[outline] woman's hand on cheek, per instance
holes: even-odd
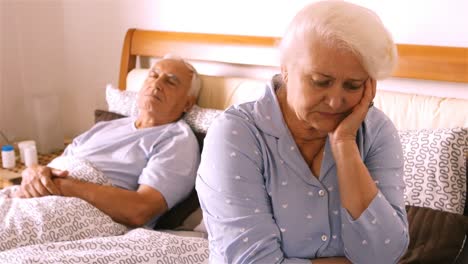
[[[375,96],[376,92],[376,81],[370,77],[364,84],[364,91],[363,96],[358,104],[354,106],[351,112],[345,119],[340,122],[334,131],[329,133],[330,139],[332,144],[335,144],[346,141],[351,141],[355,142],[357,131],[361,125],[365,118],[373,100]]]

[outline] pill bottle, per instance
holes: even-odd
[[[29,145],[24,148],[24,158],[25,162],[24,162],[26,167],[30,167],[33,165],[37,165],[38,163],[38,159],[37,150],[35,145]]]
[[[11,145],[6,145],[2,146],[2,164],[3,168],[10,169],[15,167],[16,165],[16,161],[14,147]]]
[[[20,158],[22,163],[25,163],[24,151],[26,147],[31,146],[36,146],[36,144],[34,140],[28,140],[24,141],[18,142],[18,147],[20,154]]]

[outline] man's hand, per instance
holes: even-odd
[[[375,96],[376,92],[376,81],[370,77],[364,84],[364,92],[360,102],[353,108],[351,113],[341,122],[333,132],[329,133],[332,143],[339,143],[345,141],[350,141],[355,142],[357,131],[361,125],[365,118],[373,100]]]
[[[52,180],[53,183],[60,193],[60,195],[65,196],[70,196],[70,190],[74,188],[79,188],[77,184],[78,184],[82,181],[77,180],[70,177],[53,177]]]
[[[52,180],[53,177],[64,177],[68,176],[68,171],[63,171],[51,168],[44,166],[36,165],[26,169],[22,173],[22,180],[21,185],[15,196],[19,198],[29,198],[46,196],[51,195],[61,195],[61,193],[57,187]]]

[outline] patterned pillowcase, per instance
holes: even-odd
[[[222,110],[208,108],[204,108],[197,106],[199,105],[194,105],[190,111],[185,114],[184,119],[190,126],[194,132],[206,134],[207,131],[212,122],[219,114],[223,112]]]
[[[404,159],[405,185],[406,183],[405,198],[406,204],[415,206],[426,207],[454,213],[463,214],[465,205],[467,188],[466,169],[466,160],[468,133],[467,128],[448,128],[446,129],[429,129],[402,131],[399,132],[400,137],[403,148]]]
[[[113,87],[112,85],[108,84],[106,87],[106,101],[108,105],[108,110],[112,112],[120,114],[126,116],[138,116],[137,97],[137,92],[133,91],[125,91],[127,90],[122,91],[118,89]]]

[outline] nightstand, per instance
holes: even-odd
[[[1,189],[14,184],[21,184],[21,172],[26,168],[22,162],[18,159],[16,163],[16,167],[11,169],[7,169],[3,168],[0,158],[0,189]],[[38,163],[41,165],[46,165],[55,158],[62,154],[63,150],[59,150],[48,154],[38,154]]]
[[[21,174],[16,172],[12,171],[2,168],[0,168],[0,189],[2,189],[8,186],[16,184],[19,184],[21,180]]]

